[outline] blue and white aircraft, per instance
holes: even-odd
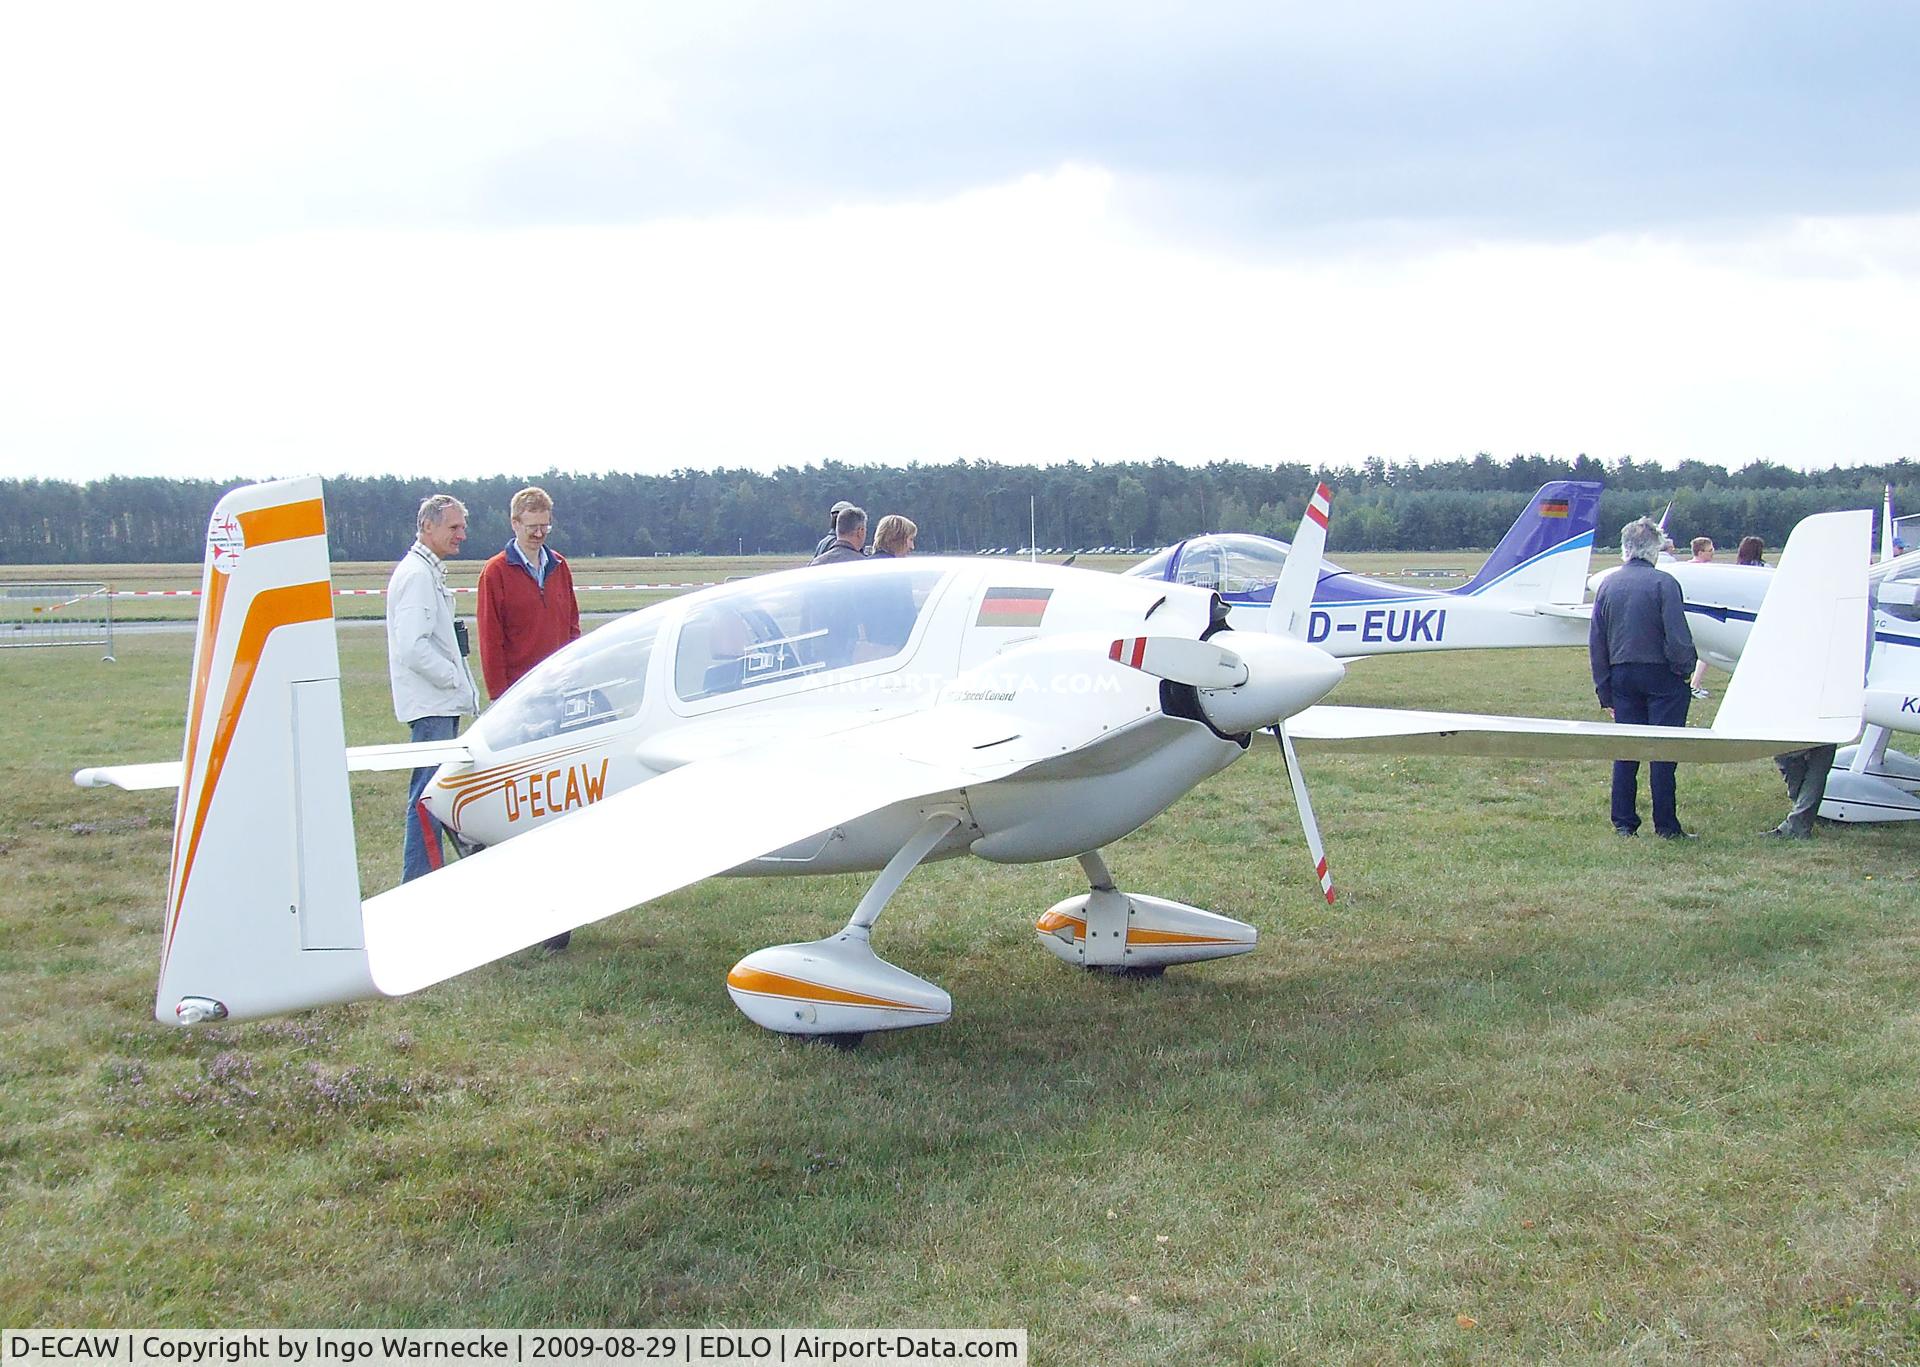
[[[1470,582],[1452,590],[1416,589],[1357,574],[1322,559],[1305,638],[1338,658],[1445,649],[1582,645],[1586,642],[1585,588],[1603,486],[1599,482],[1557,481],[1543,485]],[[1206,588],[1222,595],[1237,630],[1261,630],[1290,548],[1286,542],[1249,534],[1215,533],[1189,539],[1166,548],[1124,573]]]

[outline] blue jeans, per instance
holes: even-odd
[[[412,770],[403,841],[403,882],[410,881],[439,867],[442,857],[440,825],[418,805],[421,796],[438,766],[424,766]],[[455,716],[427,716],[410,722],[410,739],[415,742],[452,740],[457,735],[459,718]]]
[[[1684,726],[1691,700],[1687,676],[1676,675],[1664,664],[1635,663],[1613,665],[1610,676],[1615,722],[1675,726]],[[1676,765],[1672,762],[1649,762],[1649,775],[1655,831],[1662,835],[1681,832],[1676,810]],[[1641,823],[1637,808],[1638,761],[1615,761],[1612,772],[1611,819],[1617,830],[1637,831]]]

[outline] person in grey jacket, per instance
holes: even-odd
[[[862,561],[867,529],[867,516],[863,509],[849,505],[837,514],[835,523],[836,537],[826,549],[816,554],[809,564],[818,565]]]
[[[1655,565],[1666,536],[1655,522],[1644,517],[1623,527],[1621,537],[1622,569],[1606,577],[1595,596],[1589,632],[1590,667],[1599,703],[1616,722],[1684,726],[1691,699],[1689,677],[1697,658],[1678,581]],[[1681,828],[1677,817],[1675,763],[1655,761],[1648,767],[1656,835],[1670,839],[1693,838]],[[1638,760],[1613,763],[1610,816],[1617,835],[1634,836],[1641,823],[1637,808]]]
[[[444,561],[458,554],[466,537],[467,511],[460,501],[447,494],[433,494],[422,501],[417,514],[418,538],[391,574],[386,593],[386,625],[390,675],[396,718],[409,726],[412,741],[453,740],[461,716],[478,714],[477,690],[456,632],[452,593],[445,581]],[[439,825],[418,803],[436,765],[413,769],[405,822],[402,881],[409,881],[440,866],[442,855]]]

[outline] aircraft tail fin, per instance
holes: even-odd
[[[1498,598],[1510,597],[1557,604],[1578,604],[1584,600],[1589,563],[1597,528],[1602,484],[1588,481],[1553,481],[1541,487],[1470,582],[1453,591],[1458,594]]]
[[[240,487],[221,499],[210,517],[168,887],[156,1019],[188,1024],[211,1018],[245,1019],[308,1006],[375,996],[364,947],[321,481],[307,478]]]
[[[1795,527],[1769,582],[1761,608],[1711,728],[1720,734],[1804,734],[1841,744],[1860,730],[1868,640],[1868,564],[1872,535],[1872,512],[1860,510],[1810,515]]]

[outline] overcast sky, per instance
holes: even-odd
[[[0,475],[462,473],[926,461],[1447,459],[1480,451],[1823,466],[1920,456],[1920,7],[1904,1],[1433,4],[719,3],[86,4],[7,5],[0,45]]]

